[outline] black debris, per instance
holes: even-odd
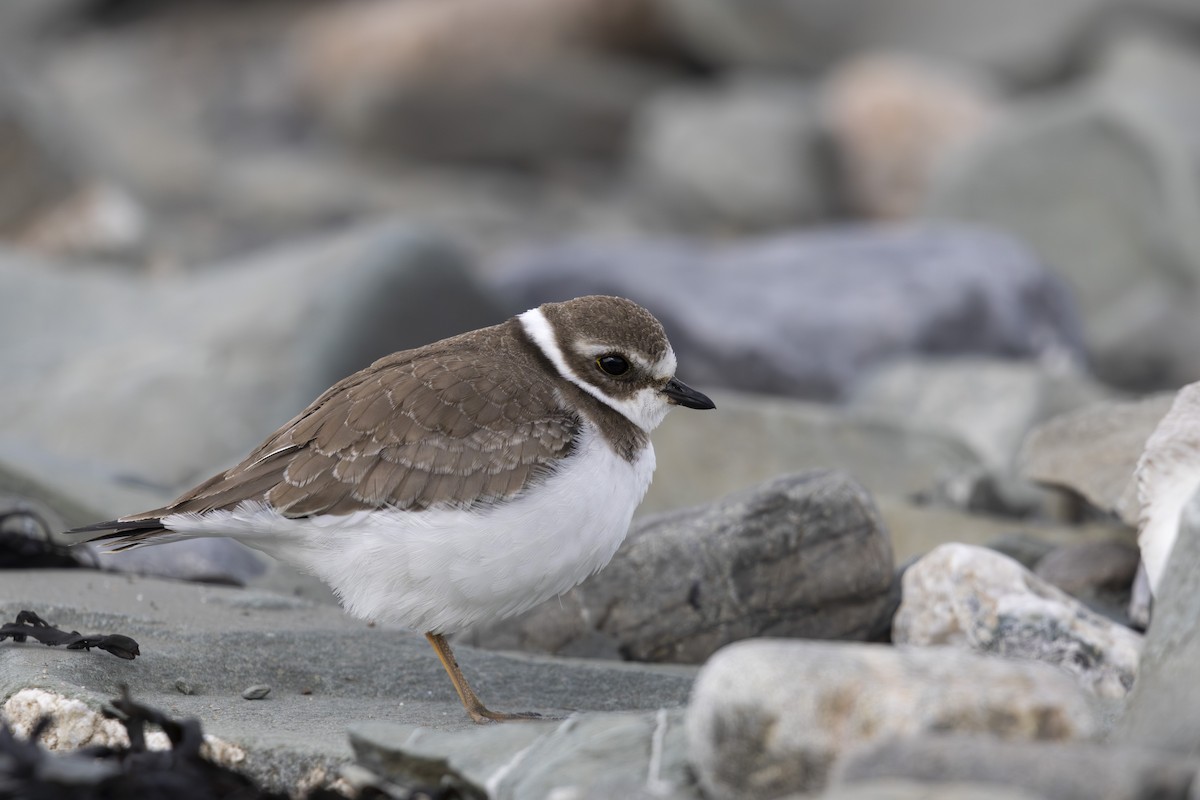
[[[50,527],[37,513],[28,509],[16,509],[0,512],[0,569],[67,568],[78,568],[84,566],[70,549],[51,540]]]
[[[130,637],[118,634],[84,636],[75,631],[67,632],[52,626],[32,611],[23,610],[18,613],[14,622],[0,625],[0,642],[10,638],[15,642],[25,642],[29,637],[45,645],[54,646],[64,645],[71,650],[98,648],[124,659],[131,660],[141,654],[137,642]]]

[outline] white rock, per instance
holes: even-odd
[[[0,715],[18,737],[26,738],[36,723],[45,716],[52,717],[53,722],[40,738],[42,746],[51,751],[71,751],[90,746],[129,748],[129,739],[125,728],[117,719],[107,718],[83,701],[41,689],[27,688],[15,692],[0,708]],[[231,767],[245,760],[245,751],[239,747],[209,734],[204,734],[201,752],[206,758],[224,766]],[[150,750],[169,750],[171,742],[162,730],[150,730],[145,735],[146,748]]]
[[[957,544],[942,544],[904,572],[901,604],[893,624],[893,641],[902,645],[952,645],[979,652],[1054,664],[1073,674],[1081,686],[1101,697],[1122,698],[1130,691],[1136,676],[1142,638],[1137,633],[1089,610],[1075,599],[1038,578],[1014,560],[986,548]]]
[[[1139,534],[1138,541],[1151,590],[1156,595],[1177,537],[1183,508],[1200,485],[1200,381],[1183,387],[1176,396],[1169,410],[1147,440],[1135,472],[1139,505]]]

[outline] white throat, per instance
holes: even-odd
[[[670,405],[662,392],[652,387],[641,389],[631,397],[622,399],[613,398],[597,387],[579,377],[569,365],[556,339],[553,327],[539,308],[533,308],[519,315],[518,318],[524,330],[563,377],[603,403],[618,412],[645,432],[653,431],[663,420],[670,409]],[[676,358],[670,349],[662,364],[673,366]]]

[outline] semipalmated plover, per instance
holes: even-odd
[[[330,585],[351,615],[425,631],[469,715],[477,722],[537,716],[488,711],[468,685],[444,636],[474,624],[509,617],[568,590],[607,564],[621,543],[656,466],[649,435],[673,405],[709,410],[715,404],[675,378],[676,358],[660,323],[640,305],[618,297],[591,296],[537,307],[499,324],[391,355],[335,384],[233,468],[209,479],[165,507],[78,529],[119,550],[195,537],[228,536],[316,575]]]

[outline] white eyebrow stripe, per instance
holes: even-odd
[[[651,375],[668,378],[673,377],[677,367],[676,357],[669,345],[667,351],[662,358],[654,362],[648,360],[638,353],[621,351],[621,355],[635,362],[645,372]],[[590,357],[598,357],[612,351],[611,345],[589,342],[581,344],[581,349]]]

